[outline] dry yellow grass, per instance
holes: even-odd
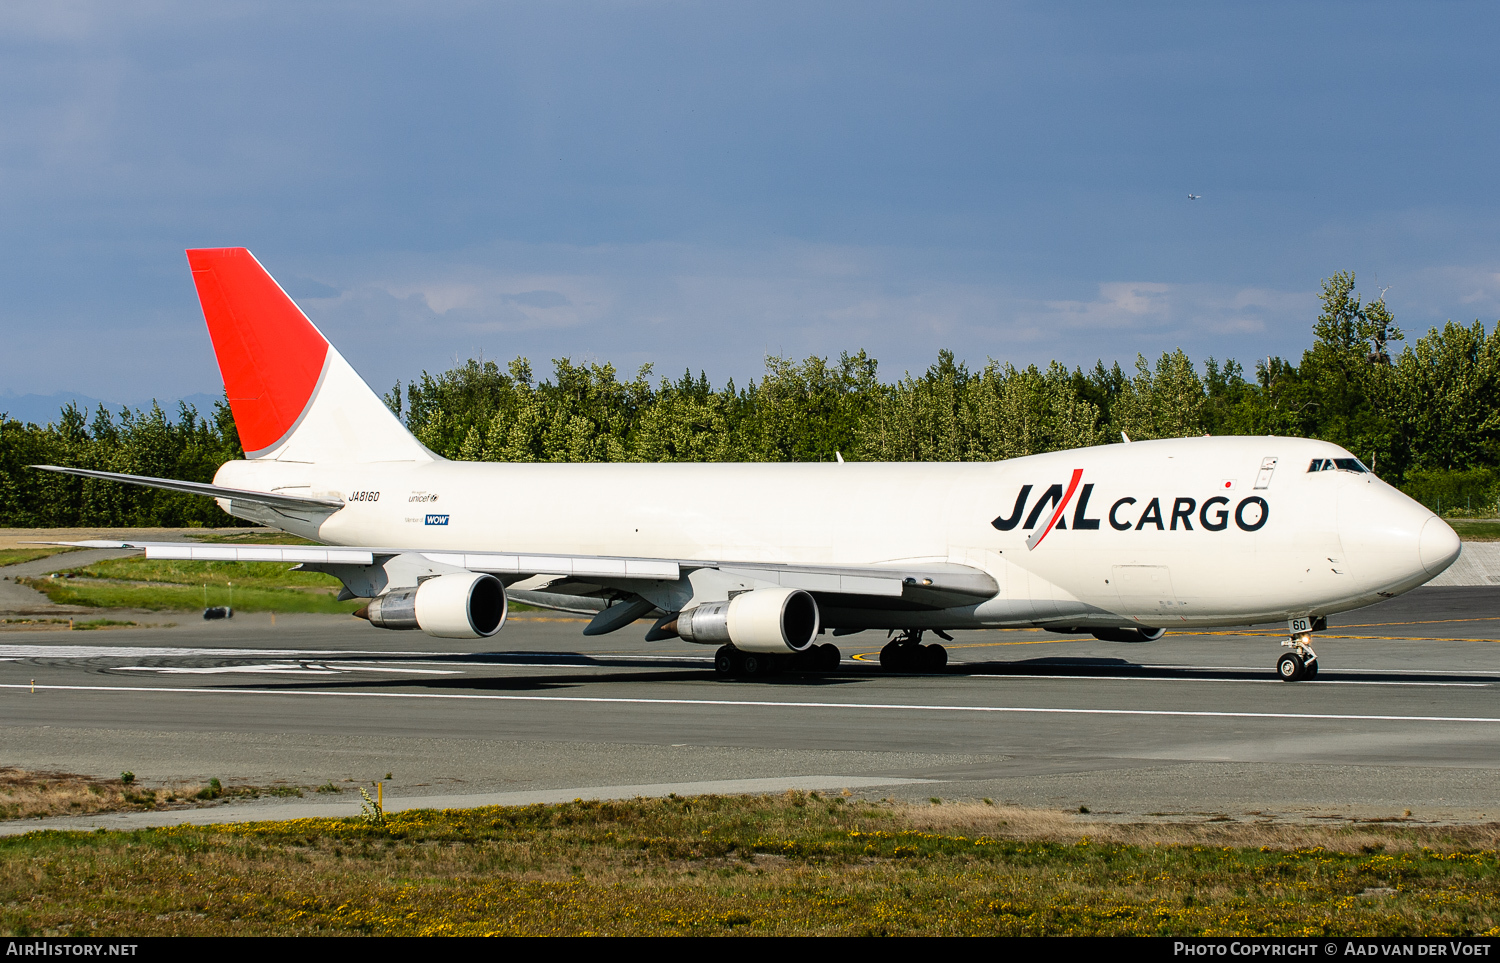
[[[1293,847],[1115,843],[1075,835],[1082,828],[1120,832],[1136,829],[1046,813],[967,806],[917,807],[795,793],[777,797],[701,797],[401,813],[377,819],[303,820],[104,833],[42,833],[0,840],[0,931],[21,936],[106,932],[119,935],[346,934],[411,935],[673,934],[1022,935],[1499,935],[1500,853],[1443,836],[1445,827],[1360,827],[1386,847],[1353,850],[1335,827],[1307,827],[1318,845]],[[939,830],[937,822],[973,826],[967,831]]]
[[[174,809],[208,805],[234,798],[243,798],[265,794],[282,795],[302,795],[297,787],[222,787],[214,780],[199,782],[186,781],[163,786],[147,787],[120,778],[104,779],[68,773],[30,771],[7,767],[0,769],[0,819],[11,820],[100,813]]]
[[[902,807],[901,821],[916,829],[936,832],[1003,836],[1010,839],[1073,844],[1084,838],[1096,843],[1133,845],[1265,847],[1280,850],[1320,847],[1337,852],[1362,852],[1377,848],[1392,852],[1408,851],[1414,848],[1452,846],[1487,850],[1500,849],[1500,823],[1465,825],[1429,825],[1400,815],[1384,820],[1329,819],[1325,824],[1265,820],[1247,821],[1178,820],[1143,822],[1104,820],[1070,812],[968,803]]]

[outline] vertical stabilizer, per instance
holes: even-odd
[[[302,462],[426,461],[434,457],[407,431],[247,249],[231,248],[186,251],[242,444],[249,458]]]

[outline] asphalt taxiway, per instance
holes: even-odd
[[[713,674],[711,648],[641,641],[646,621],[606,637],[584,639],[581,620],[542,613],[518,614],[496,638],[472,645],[377,629],[348,617],[239,615],[232,620],[97,632],[5,631],[0,637],[0,765],[110,776],[129,769],[143,780],[303,786],[305,796],[156,819],[221,819],[358,811],[354,786],[392,774],[384,790],[392,807],[708,792],[759,792],[798,788],[906,799],[979,799],[1138,818],[1401,818],[1466,821],[1500,819],[1500,590],[1485,587],[1424,588],[1384,604],[1335,618],[1316,642],[1323,670],[1314,682],[1277,681],[1278,629],[1171,633],[1156,643],[1129,645],[1030,630],[955,633],[948,670],[931,674],[885,674],[873,660],[885,637],[869,632],[837,639],[845,658],[837,672],[725,681]],[[311,792],[331,783],[341,794]],[[112,816],[77,824],[108,825]]]

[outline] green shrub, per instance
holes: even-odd
[[[1486,468],[1473,468],[1466,470],[1415,470],[1407,473],[1402,489],[1406,494],[1442,515],[1460,517],[1491,516],[1497,514],[1497,503],[1500,499],[1500,471]]]

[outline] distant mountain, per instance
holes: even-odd
[[[125,405],[117,402],[108,402],[76,392],[59,392],[52,394],[0,395],[0,413],[13,420],[40,425],[58,422],[62,410],[70,403],[75,403],[82,409],[87,409],[86,415],[90,420],[101,405],[106,406],[116,416]],[[210,416],[219,397],[214,395],[199,393],[179,399],[157,400],[168,418],[175,421],[180,401],[184,401],[204,416]],[[127,403],[129,408],[149,411],[152,401],[148,400]]]

